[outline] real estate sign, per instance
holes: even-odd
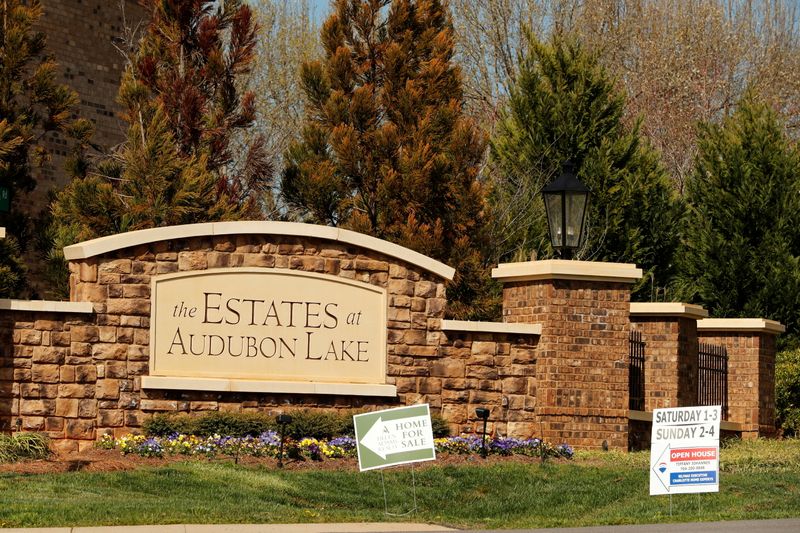
[[[435,460],[435,449],[428,403],[414,406],[377,411],[353,416],[360,471],[363,471],[397,465],[431,460]]]
[[[650,495],[710,492],[719,492],[719,439],[721,412],[721,406],[699,406],[693,407],[654,409],[651,445],[650,476]]]

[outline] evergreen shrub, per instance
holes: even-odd
[[[219,412],[215,411],[196,416],[185,414],[157,414],[145,421],[142,428],[145,435],[151,437],[168,437],[175,434],[194,435],[205,437],[215,435],[230,437],[256,437],[268,431],[280,431],[275,416],[257,412],[253,413]],[[286,426],[286,436],[299,441],[304,438],[321,439],[329,439],[342,436],[353,436],[354,432],[352,417],[354,413],[349,411],[335,412],[310,410],[291,411],[292,422]],[[434,438],[442,438],[451,435],[447,424],[439,415],[431,415]]]
[[[775,369],[777,423],[782,430],[784,436],[800,437],[800,349],[781,351],[777,355]]]

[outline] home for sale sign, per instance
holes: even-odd
[[[719,437],[721,413],[721,406],[700,406],[692,407],[654,409],[651,445],[650,478],[650,495],[710,492],[719,492]]]

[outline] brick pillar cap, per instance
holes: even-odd
[[[630,305],[630,314],[633,316],[652,316],[675,317],[683,317],[701,319],[708,317],[708,311],[703,307],[699,305],[688,304],[676,302],[632,302]]]
[[[744,332],[751,332],[777,334],[784,333],[786,329],[784,325],[776,321],[760,318],[707,318],[698,321],[697,325],[698,331],[729,331],[733,333]]]
[[[643,272],[633,264],[563,260],[554,260],[549,260],[508,263],[502,263],[492,270],[492,277],[505,282],[556,279],[634,283],[642,277]]]

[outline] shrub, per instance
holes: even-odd
[[[234,437],[256,437],[268,431],[280,431],[274,416],[259,412],[249,412],[241,413],[213,411],[197,416],[182,414],[157,414],[145,421],[142,428],[145,435],[152,437],[167,437],[178,434],[204,436],[220,435]],[[298,441],[305,438],[324,439],[354,435],[352,412],[344,411],[323,411],[306,409],[290,412],[293,421],[285,428],[286,436]],[[450,435],[448,424],[439,415],[431,415],[431,421],[434,438],[442,438]]]
[[[193,433],[200,436],[220,435],[234,437],[255,437],[267,431],[272,429],[276,426],[274,418],[264,413],[243,413],[211,412],[195,419],[195,427]]]
[[[433,437],[436,438],[443,438],[451,436],[450,428],[448,424],[441,416],[437,415],[431,415],[431,421]]]
[[[143,433],[148,436],[166,437],[177,434],[204,436],[220,435],[234,437],[256,437],[268,431],[279,431],[278,426],[274,416],[259,412],[233,413],[214,411],[197,416],[168,414],[157,414],[143,423]],[[291,412],[292,422],[286,426],[286,435],[297,440],[304,438],[328,439],[339,436],[354,435],[352,413],[306,410]]]
[[[800,349],[779,352],[776,357],[775,373],[776,387],[776,404],[777,424],[782,429],[784,436],[800,436]]]
[[[208,436],[215,434],[236,437],[257,436],[275,427],[276,425],[273,417],[263,413],[242,413],[210,412],[199,416],[164,414],[157,414],[143,423],[143,431],[147,436],[158,437],[166,437],[177,434]]]
[[[336,437],[354,434],[352,418],[352,413],[347,413],[307,410],[303,410],[290,413],[292,417],[292,423],[286,426],[286,434],[297,441],[305,438],[322,439],[330,439]]]
[[[144,422],[142,429],[146,436],[166,436],[174,434],[192,434],[194,431],[195,420],[185,415],[156,414]]]
[[[50,455],[49,440],[46,436],[38,433],[20,433],[14,436],[0,435],[0,462],[14,462],[25,459],[45,459]]]

